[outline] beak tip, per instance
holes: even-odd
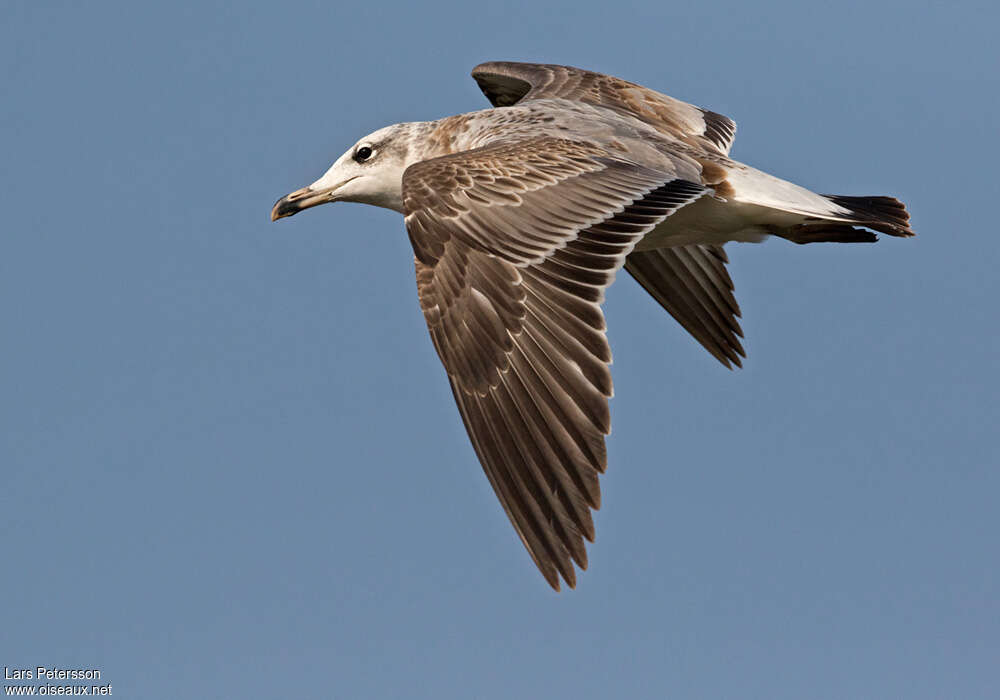
[[[282,218],[288,217],[293,215],[304,209],[323,203],[324,199],[322,195],[318,196],[316,192],[309,187],[305,187],[281,198],[276,202],[272,208],[270,216],[272,222]]]
[[[270,218],[272,222],[285,217],[291,216],[298,212],[301,208],[294,193],[278,199],[272,208],[270,214]]]

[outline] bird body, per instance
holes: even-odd
[[[611,361],[601,304],[605,290],[622,266],[715,357],[727,366],[741,363],[739,312],[722,245],[732,241],[756,242],[773,235],[799,243],[875,241],[874,230],[896,236],[912,236],[904,206],[892,197],[848,197],[817,194],[728,158],[736,125],[725,117],[613,77],[568,67],[534,64],[486,63],[472,73],[494,108],[427,122],[398,123],[367,135],[340,157],[318,181],[279,200],[271,212],[274,220],[329,201],[357,201],[403,212],[414,254],[418,293],[431,338],[448,375],[458,408],[485,472],[519,536],[547,581],[558,590],[560,578],[575,586],[575,567],[586,568],[585,541],[595,537],[591,511],[600,505],[599,475],[606,467],[604,436],[610,431]]]

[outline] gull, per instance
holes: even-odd
[[[273,221],[320,204],[341,201],[365,203],[402,212],[413,250],[419,303],[477,457],[515,530],[546,581],[558,592],[561,579],[575,588],[576,569],[587,569],[585,542],[595,539],[592,511],[600,507],[599,476],[607,467],[605,436],[610,433],[611,357],[601,303],[621,266],[725,367],[741,366],[742,334],[724,243],[757,242],[772,236],[798,243],[876,241],[876,233],[912,237],[905,205],[893,197],[821,195],[728,158],[737,125],[729,118],[618,78],[566,66],[492,61],[477,66],[471,74],[494,108],[423,122],[402,123],[379,129],[354,144],[317,181],[278,200],[270,214]]]

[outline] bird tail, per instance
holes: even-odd
[[[824,241],[859,242],[876,240],[874,235],[855,228],[860,227],[894,236],[914,236],[909,224],[909,216],[903,203],[893,197],[881,196],[860,196],[822,195],[748,166],[729,169],[726,177],[731,193],[716,193],[735,202],[772,210],[755,214],[765,224],[770,224],[772,234],[803,243]]]
[[[822,195],[837,206],[849,210],[848,214],[840,214],[830,218],[810,217],[803,223],[776,233],[781,237],[799,244],[819,242],[874,242],[878,237],[868,229],[894,236],[907,237],[915,235],[909,224],[909,215],[903,203],[896,198],[885,196],[870,196],[862,197],[831,195]]]

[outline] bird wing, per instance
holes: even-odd
[[[715,357],[727,367],[742,366],[741,358],[746,356],[739,339],[743,334],[737,319],[740,315],[740,309],[733,293],[734,286],[726,268],[728,257],[721,245],[689,245],[633,252],[626,259],[625,268],[685,329]]]
[[[534,99],[559,98],[602,106],[639,119],[661,132],[718,154],[728,155],[736,133],[736,123],[726,116],[700,108],[630,82],[615,77],[571,67],[557,65],[507,62],[486,62],[473,69],[472,75],[493,106],[500,107]]]
[[[611,355],[600,305],[607,287],[637,241],[673,211],[700,196],[705,188],[661,169],[654,170],[615,158],[595,145],[550,138],[494,145],[423,161],[408,168],[403,175],[403,201],[407,228],[414,249],[418,292],[432,341],[446,370],[462,418],[486,474],[516,531],[546,580],[558,591],[561,577],[572,587],[576,584],[573,560],[583,569],[587,563],[584,539],[593,540],[594,528],[590,510],[600,507],[598,475],[606,469],[605,435],[610,431]]]

